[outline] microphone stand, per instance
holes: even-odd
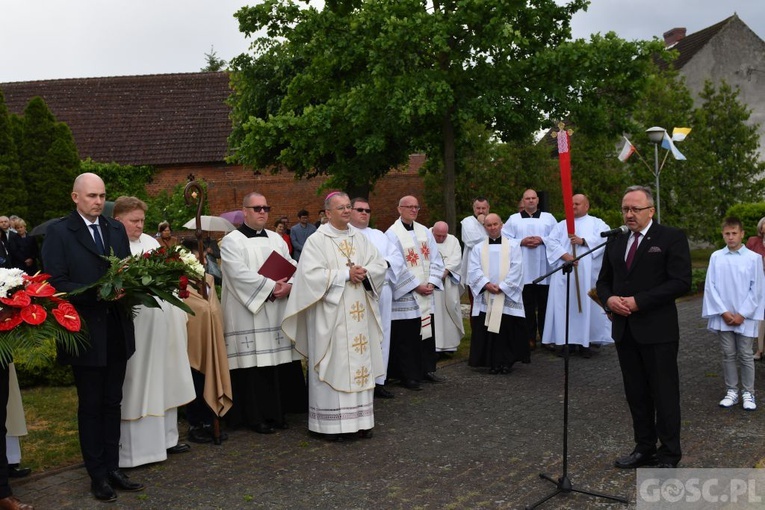
[[[534,285],[560,270],[566,275],[565,342],[563,347],[564,369],[564,389],[563,440],[563,447],[562,460],[563,472],[557,480],[546,474],[540,472],[539,477],[552,483],[556,486],[554,491],[531,505],[524,507],[528,510],[534,509],[559,494],[566,494],[573,492],[595,497],[608,499],[628,504],[628,499],[620,496],[609,495],[582,489],[575,489],[568,475],[568,421],[569,399],[569,329],[570,307],[570,281],[574,263],[580,259],[606,246],[613,238],[608,238],[605,242],[563,264],[563,265],[534,280]]]

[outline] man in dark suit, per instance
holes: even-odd
[[[10,219],[6,216],[0,216],[0,267],[25,269],[21,256],[21,240],[17,233],[11,229]]]
[[[635,447],[632,453],[616,460],[615,467],[632,468],[657,464],[661,467],[676,467],[681,458],[679,384],[677,361],[679,329],[675,300],[691,288],[691,265],[689,244],[683,231],[653,222],[654,202],[650,189],[642,186],[627,187],[622,200],[622,214],[631,233],[619,235],[607,246],[597,284],[597,293],[612,320],[612,336],[615,341],[627,399],[633,420]]]
[[[117,497],[114,488],[135,492],[144,488],[142,484],[130,481],[118,468],[122,390],[127,361],[135,349],[134,331],[131,313],[117,301],[106,301],[99,299],[96,289],[91,289],[82,294],[71,297],[71,301],[86,324],[90,343],[75,356],[59,351],[59,362],[72,365],[78,396],[78,421],[81,450],[87,471],[91,478],[91,489],[97,500],[114,501]],[[105,187],[101,178],[91,173],[83,173],[76,178],[71,195],[77,210],[47,228],[42,253],[45,269],[51,276],[50,282],[59,291],[70,292],[96,281],[106,273],[110,263],[101,255],[113,253],[120,258],[130,255],[129,241],[122,224],[102,215],[105,199]]]

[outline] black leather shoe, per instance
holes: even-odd
[[[276,431],[273,427],[266,423],[259,423],[251,427],[253,428],[251,429],[260,434],[272,434],[276,432]]]
[[[185,453],[191,450],[190,445],[189,445],[185,443],[178,443],[178,444],[166,450],[168,454],[174,454]]]
[[[29,468],[22,468],[17,464],[9,465],[8,470],[8,476],[12,478],[22,478],[30,475],[32,470]]]
[[[445,377],[439,376],[434,372],[428,372],[430,373],[426,373],[424,379],[427,381],[435,383],[441,383],[446,381]]]
[[[656,453],[647,453],[633,452],[626,456],[618,458],[614,463],[615,467],[623,469],[632,469],[648,465],[657,465]]]
[[[414,391],[420,391],[423,389],[422,388],[419,382],[415,380],[402,380],[401,385],[405,388]]]
[[[108,483],[115,488],[121,490],[131,492],[135,492],[144,490],[145,486],[140,483],[130,481],[128,477],[120,469],[116,469],[108,474]]]
[[[201,444],[213,442],[212,431],[212,427],[206,426],[190,426],[188,430],[187,439],[192,442]]]
[[[382,385],[376,383],[374,391],[374,398],[392,399],[396,396]]]
[[[664,462],[659,462],[656,466],[657,468],[668,469],[672,469],[677,468],[678,463]]]
[[[117,494],[108,482],[107,480],[92,480],[91,485],[91,491],[95,498],[101,501],[109,502],[113,502],[117,500]]]

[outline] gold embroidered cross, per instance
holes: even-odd
[[[351,306],[350,314],[354,321],[360,322],[364,317],[365,307],[358,301]]]
[[[370,377],[370,374],[366,366],[364,366],[357,370],[354,378],[357,385],[362,387],[366,386]]]
[[[361,334],[354,338],[352,346],[357,353],[362,354],[366,351],[368,344],[366,337],[362,334]]]

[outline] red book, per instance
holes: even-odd
[[[282,279],[291,277],[296,270],[296,267],[288,260],[275,251],[272,251],[269,256],[258,271],[258,273],[270,279],[277,281]]]

